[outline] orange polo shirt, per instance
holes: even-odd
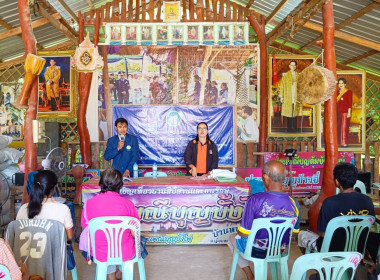
[[[206,144],[202,145],[200,141],[198,141],[197,152],[197,164],[196,162],[197,173],[206,173],[207,167],[206,168],[207,150],[207,141]]]

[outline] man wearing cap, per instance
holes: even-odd
[[[128,104],[129,102],[129,94],[130,84],[128,80],[126,79],[125,78],[125,72],[119,72],[120,78],[120,79],[115,81],[115,86],[118,93],[118,96],[119,104]]]
[[[193,92],[190,104],[199,104],[200,92],[201,88],[200,77],[198,75],[194,75],[194,81],[195,83]]]

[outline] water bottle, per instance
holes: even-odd
[[[153,175],[153,179],[157,179],[157,166],[156,162],[154,162],[152,170],[153,170],[152,177]]]
[[[82,157],[80,152],[78,155],[78,163],[82,163]]]
[[[138,179],[138,166],[136,162],[135,162],[133,166],[133,179]]]

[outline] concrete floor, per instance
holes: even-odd
[[[229,279],[230,269],[231,271],[232,254],[227,245],[195,245],[191,246],[146,246],[149,254],[144,261],[147,280],[205,280],[216,279],[220,280]],[[96,264],[88,265],[78,248],[78,244],[75,242],[74,247],[77,266],[78,279],[95,279]],[[294,260],[302,254],[293,241],[289,261],[289,272],[291,272]],[[242,280],[246,279],[242,270],[239,267],[236,269],[235,280]],[[135,264],[134,279],[139,279],[137,266]],[[72,279],[69,271],[67,279]]]
[[[232,260],[232,254],[227,245],[196,245],[188,246],[147,246],[148,255],[144,261],[147,280],[225,280],[229,279]],[[96,264],[89,265],[81,254],[81,252],[78,247],[78,243],[73,243],[74,253],[77,266],[78,279],[95,279]],[[291,273],[294,261],[302,255],[293,234],[288,264],[289,270],[289,274]],[[355,279],[360,280],[367,280],[367,268],[363,265],[358,268]],[[244,272],[237,266],[234,280],[246,280]],[[82,208],[76,204],[75,208],[76,224],[80,226],[80,217]],[[137,263],[135,264],[134,271],[134,280],[139,279]],[[73,280],[69,271],[67,280]],[[306,229],[307,225],[301,225],[301,229]],[[269,269],[268,271],[268,279],[271,279]],[[254,264],[251,263],[251,269]]]

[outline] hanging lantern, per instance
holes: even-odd
[[[79,72],[93,72],[102,69],[104,64],[103,58],[99,54],[98,50],[90,40],[89,37],[89,32],[83,42],[77,47],[74,56],[72,60],[72,68]]]

